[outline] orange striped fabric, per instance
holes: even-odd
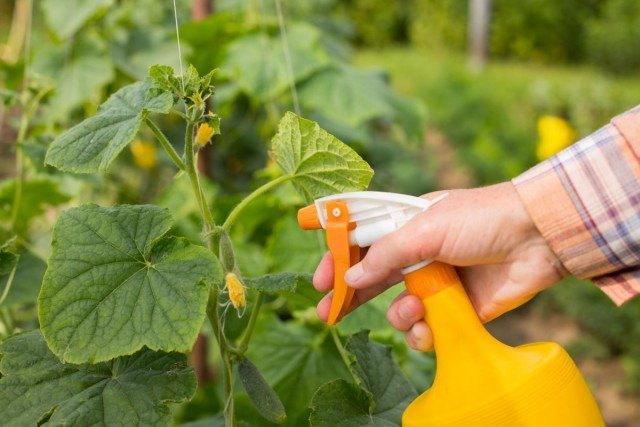
[[[537,227],[568,270],[577,277],[593,280],[616,304],[621,304],[640,293],[640,106],[614,118],[611,123],[514,179],[513,181],[520,196]]]

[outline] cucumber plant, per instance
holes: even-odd
[[[174,219],[167,208],[151,205],[80,205],[61,212],[53,228],[50,254],[38,300],[39,330],[15,334],[0,343],[0,411],[9,425],[58,424],[113,424],[164,425],[171,421],[170,404],[190,400],[196,389],[196,379],[186,359],[206,319],[218,346],[224,395],[220,414],[209,421],[229,426],[248,421],[245,415],[235,410],[238,386],[242,385],[261,420],[248,422],[298,425],[308,417],[312,425],[325,425],[347,419],[357,423],[398,422],[402,410],[416,393],[390,358],[389,349],[369,341],[366,333],[354,334],[344,346],[337,330],[324,327],[284,327],[273,313],[261,310],[270,295],[309,292],[309,274],[286,271],[252,278],[244,276],[231,236],[240,215],[268,193],[289,182],[305,201],[333,193],[366,189],[374,172],[356,152],[310,120],[286,112],[270,145],[270,155],[280,171],[234,206],[225,218],[216,221],[207,191],[196,165],[199,150],[220,132],[220,118],[204,109],[214,92],[212,81],[215,70],[201,77],[193,66],[177,77],[170,66],[153,66],[146,79],[121,88],[99,107],[97,113],[61,134],[50,145],[44,161],[58,170],[78,175],[107,171],[114,161],[144,128],[150,130],[176,169],[178,179],[188,179],[191,199],[198,205],[201,228],[199,244],[174,234]],[[284,369],[285,361],[305,354],[312,358],[327,358],[331,368],[319,376],[329,382],[321,387],[305,384],[308,372]],[[156,120],[171,113],[184,121],[184,142],[178,151]],[[229,316],[239,316],[247,303],[252,307],[239,331],[230,332]],[[15,266],[15,257],[4,245],[0,263],[2,275]],[[261,352],[254,356],[250,340],[258,330]],[[295,409],[288,420],[285,402]],[[229,315],[229,303],[240,310]]]

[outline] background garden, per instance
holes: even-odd
[[[75,176],[43,164],[48,146],[68,129],[100,111],[97,107],[119,89],[146,77],[150,66],[164,63],[177,71],[191,63],[202,77],[214,68],[215,95],[207,101],[207,110],[221,117],[221,131],[197,156],[203,192],[216,223],[222,223],[246,195],[283,175],[267,152],[281,117],[289,110],[314,121],[358,152],[376,172],[369,188],[417,195],[442,188],[468,187],[505,181],[607,123],[610,118],[640,103],[640,3],[635,0],[492,0],[484,65],[471,65],[468,52],[469,0],[214,0],[182,0],[172,1],[142,0],[0,0],[0,93],[3,102],[0,129],[0,340],[38,328],[37,299],[51,249],[51,230],[63,210],[86,203],[103,205],[152,203],[168,209],[175,221],[169,233],[195,243],[203,241],[200,208],[185,173],[176,173],[151,127],[141,125],[139,134],[105,172]],[[235,267],[245,286],[247,305],[236,310],[223,290],[219,303],[224,334],[241,347],[268,385],[247,385],[247,365],[237,361],[241,371],[232,391],[238,425],[302,425],[341,420],[321,405],[321,398],[338,395],[325,386],[338,378],[367,393],[359,410],[374,421],[385,404],[399,414],[413,392],[397,400],[371,388],[349,363],[365,350],[385,363],[389,357],[376,343],[392,346],[391,374],[419,391],[430,386],[434,364],[431,355],[411,351],[385,320],[386,307],[401,289],[395,287],[348,317],[333,332],[315,318],[314,305],[320,299],[307,280],[322,253],[323,244],[297,228],[296,210],[309,200],[287,182],[251,201],[241,213],[227,236],[233,243]],[[516,311],[491,323],[490,330],[511,344],[540,340],[558,340],[574,356],[594,391],[610,426],[640,426],[640,299],[618,308],[594,286],[569,278]],[[163,407],[161,421],[192,425],[225,425],[221,414],[228,405],[222,381],[223,361],[212,328],[205,323],[188,357],[198,382],[197,392],[159,399],[154,405]],[[177,150],[186,126],[178,113],[158,117],[159,126]],[[6,389],[12,366],[8,361],[15,341],[8,341],[0,367],[0,405],[17,391]],[[250,387],[272,387],[287,414],[284,422],[278,405],[255,401]],[[35,421],[54,421],[56,404],[45,404]],[[358,331],[369,328],[371,341]],[[285,278],[268,275],[296,272]],[[275,286],[264,277],[281,280]]]

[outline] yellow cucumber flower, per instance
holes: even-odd
[[[135,140],[130,146],[133,157],[134,163],[140,168],[146,171],[153,169],[157,164],[157,159],[156,146],[152,142],[140,140]]]
[[[246,300],[244,286],[236,274],[232,272],[226,274],[225,281],[226,286],[232,305],[237,309],[246,306]]]
[[[205,117],[205,121],[199,125],[196,133],[195,142],[201,147],[207,144],[211,139],[215,135],[220,134],[220,118],[216,114],[210,113]]]
[[[576,139],[576,132],[567,120],[554,116],[541,116],[537,124],[540,141],[539,140],[536,152],[538,160],[544,160],[552,156],[572,144]]]
[[[195,141],[199,146],[203,146],[207,144],[210,140],[214,133],[214,129],[206,122],[200,125],[197,130],[197,135],[196,133]]]

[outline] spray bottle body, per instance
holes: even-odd
[[[453,267],[438,262],[404,276],[409,292],[421,298],[425,306],[425,319],[432,329],[437,360],[437,371],[433,386],[421,395],[406,409],[402,419],[404,427],[433,426],[523,426],[601,427],[604,423],[592,394],[577,368],[565,350],[556,343],[534,343],[513,348],[502,343],[488,333],[481,323]]]

